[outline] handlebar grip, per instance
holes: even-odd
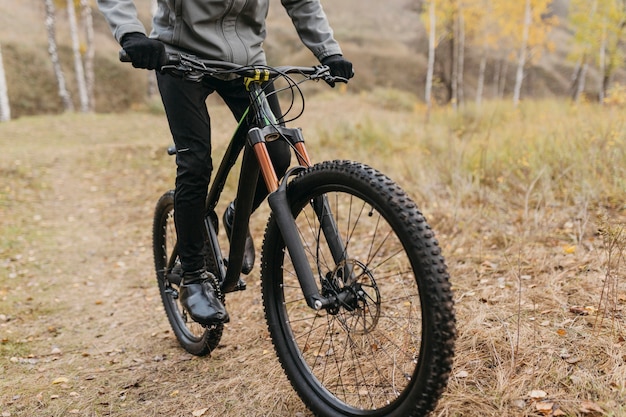
[[[119,54],[119,60],[122,62],[132,62],[132,61],[130,57],[126,52],[124,49],[120,49]]]

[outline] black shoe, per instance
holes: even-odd
[[[255,259],[255,250],[253,241],[250,232],[249,228],[248,228],[246,237],[244,255],[241,272],[246,275],[250,273],[253,268]],[[223,217],[223,222],[227,236],[230,242],[233,224],[234,215],[235,213],[234,202],[231,202],[225,211]]]
[[[193,320],[204,325],[215,325],[229,322],[229,316],[222,302],[218,296],[213,285],[216,285],[215,277],[210,273],[206,271],[195,271],[195,272],[183,274],[183,281],[180,287],[179,295],[181,303],[188,312]]]

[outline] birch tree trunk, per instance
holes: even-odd
[[[525,5],[525,12],[523,29],[522,42],[520,49],[517,68],[513,99],[514,106],[518,105],[520,100],[522,83],[523,83],[524,73],[524,69],[526,62],[530,26],[532,22],[531,7],[531,0],[526,0]]]
[[[450,77],[451,91],[451,99],[452,105],[455,110],[458,108],[458,81],[459,59],[459,48],[458,44],[459,34],[459,22],[458,17],[453,20],[452,27],[452,35],[450,49],[451,47],[451,73]]]
[[[509,60],[505,58],[502,63],[500,67],[499,83],[498,88],[498,98],[503,100],[504,96],[507,83],[509,63]]]
[[[82,112],[88,112],[89,110],[88,97],[85,78],[85,74],[80,49],[80,43],[78,35],[78,28],[75,10],[74,0],[67,0],[68,20],[70,28],[70,33],[72,41],[72,46],[74,58],[75,75],[76,77],[80,103],[80,108]]]
[[[480,107],[482,103],[482,100],[484,88],[485,76],[487,60],[487,48],[488,47],[484,46],[482,51],[481,58],[479,66],[479,70],[477,84],[475,102],[478,107]]]
[[[582,67],[580,76],[577,84],[577,88],[575,94],[575,102],[579,102],[581,96],[584,91],[586,83],[586,77],[588,69],[588,64],[589,63],[585,62]]]
[[[59,95],[62,101],[65,111],[73,111],[74,107],[69,93],[66,87],[65,78],[60,63],[57,50],[56,35],[56,25],[55,8],[53,0],[44,0],[46,11],[46,25],[48,40],[48,49],[58,87]]]
[[[572,77],[571,95],[573,103],[578,103],[583,92],[585,87],[587,70],[588,70],[587,55],[585,54],[577,63],[575,70]]]
[[[93,23],[93,18],[91,8],[89,4],[89,0],[80,0],[81,12],[81,19],[84,26],[86,41],[86,48],[84,66],[85,64],[85,78],[88,106],[88,110],[92,112],[95,111],[95,96],[94,92],[95,88],[95,80],[94,65],[95,49]]]
[[[493,88],[492,86],[493,93],[493,97],[499,98],[501,69],[503,64],[501,59],[497,58],[494,63],[493,82]]]
[[[436,24],[435,5],[435,1],[431,0],[429,8],[429,18],[430,24],[428,48],[428,62],[425,92],[425,99],[428,111],[429,114],[432,107],[432,91],[435,59],[436,35]]]
[[[465,48],[465,23],[461,6],[459,6],[458,17],[459,22],[458,25],[458,52],[457,87],[457,98],[459,106],[463,106],[464,100],[464,62],[465,54],[464,56]]]
[[[605,91],[604,87],[605,83],[606,65],[606,46],[607,42],[606,29],[606,25],[605,23],[601,42],[599,54],[600,74],[601,75],[598,95],[599,103],[602,104],[604,103],[605,95]]]
[[[5,122],[11,120],[10,108],[8,96],[7,84],[2,56],[2,51],[0,45],[0,122]]]

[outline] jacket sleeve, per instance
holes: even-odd
[[[119,42],[125,34],[133,32],[138,32],[146,34],[145,28],[138,18],[137,10],[135,5],[132,0],[97,0],[98,7],[107,21],[115,39]]]
[[[334,38],[333,31],[330,26],[328,20],[319,0],[281,0],[282,4],[291,18],[294,25],[301,40],[320,61],[324,58],[332,55],[343,54],[338,43]]]

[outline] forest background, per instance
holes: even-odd
[[[413,93],[428,105],[450,103],[454,106],[490,98],[510,97],[516,104],[522,99],[556,96],[603,102],[613,91],[617,97],[624,77],[623,49],[625,6],[621,0],[528,0],[517,2],[441,0],[431,2],[399,0],[378,4],[347,0],[324,5],[347,56],[354,61],[358,74],[351,86],[353,92],[380,87],[390,87]],[[118,47],[92,0],[25,0],[15,4],[4,1],[0,6],[0,63],[0,93],[3,118],[71,110],[104,112],[123,111],[146,100],[154,91],[147,76],[116,61]],[[280,7],[272,3],[266,47],[270,63],[314,63],[312,56],[301,48],[296,33]],[[137,0],[140,16],[149,30],[152,1]]]

